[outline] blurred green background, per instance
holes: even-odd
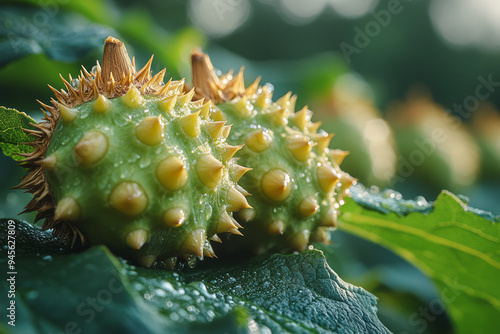
[[[167,76],[190,78],[189,55],[193,48],[200,47],[210,55],[215,66],[223,72],[245,66],[245,77],[248,85],[258,76],[273,85],[275,99],[290,91],[298,95],[297,108],[307,105],[315,112],[314,120],[323,122],[323,129],[336,134],[330,146],[351,151],[342,167],[367,186],[389,187],[398,191],[407,199],[421,195],[432,201],[443,188],[468,196],[472,206],[499,214],[500,182],[500,70],[496,60],[500,54],[500,4],[495,0],[378,1],[374,0],[247,0],[131,1],[24,0],[20,1],[0,1],[0,104],[26,112],[38,120],[42,117],[36,99],[47,103],[52,95],[46,84],[62,89],[59,75],[77,77],[81,64],[90,70],[101,57],[103,41],[109,34],[122,39],[140,68],[154,52],[153,72],[167,66]],[[379,297],[379,316],[392,331],[400,333],[444,333],[452,331],[445,312],[424,321],[423,310],[432,306],[438,295],[427,278],[416,269],[383,248],[340,232],[334,232],[334,246],[322,246],[332,267],[347,281],[362,286]],[[23,172],[11,159],[1,156],[0,217],[15,217],[31,196],[11,189]],[[33,216],[25,214],[22,218],[32,221]]]

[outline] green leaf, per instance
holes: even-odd
[[[257,258],[249,262],[222,265],[208,269],[198,268],[181,272],[175,272],[157,269],[137,268],[115,257],[103,246],[91,248],[77,254],[67,254],[70,250],[41,230],[21,221],[11,220],[16,226],[16,329],[26,333],[61,332],[80,329],[84,332],[164,333],[233,333],[278,332],[307,333],[356,332],[389,333],[376,316],[376,298],[364,290],[344,282],[329,268],[321,252],[310,251],[297,255],[274,255]],[[0,223],[0,240],[6,245],[9,220],[3,219]],[[7,247],[1,247],[0,266],[7,268]],[[1,281],[0,293],[6,297],[8,287],[6,279]],[[1,298],[0,308],[7,309],[7,298]]]
[[[379,197],[387,200],[369,201],[365,199],[379,196],[364,192],[361,196],[354,187],[354,199],[347,199],[340,221],[341,229],[380,244],[390,249],[418,267],[432,279],[438,288],[441,299],[446,305],[458,333],[484,333],[496,331],[500,326],[500,285],[497,284],[500,279],[500,224],[491,220],[497,220],[491,214],[470,208],[458,197],[446,191],[442,192],[432,206],[421,201],[388,200],[401,195]],[[424,311],[430,314],[425,315],[416,310],[415,317],[409,320],[415,324],[416,328],[424,330],[428,321],[432,321],[435,314],[443,311],[443,304],[437,300]]]
[[[72,13],[58,13],[58,7],[46,6],[42,7],[26,6],[19,7],[15,6],[1,5],[0,10],[0,51],[0,67],[28,55],[45,53],[49,58],[67,62],[74,61],[83,57],[90,51],[101,47],[105,38],[110,35],[114,34],[114,30],[110,28],[91,23],[80,15]]]
[[[34,149],[30,146],[26,145],[21,144],[35,140],[35,137],[26,133],[21,129],[33,129],[32,123],[36,123],[36,121],[23,112],[1,106],[0,107],[0,147],[4,154],[18,161],[24,159],[17,153],[29,153]]]

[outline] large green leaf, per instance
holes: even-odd
[[[113,29],[96,24],[92,24],[82,16],[72,13],[59,13],[59,6],[44,6],[40,7],[24,6],[20,7],[5,5],[1,5],[0,10],[0,55],[0,67],[28,55],[44,53],[52,59],[69,62],[82,58],[91,50],[101,47],[104,39],[114,33]]]
[[[194,332],[207,333],[285,332],[298,333],[389,333],[376,316],[376,298],[364,290],[344,282],[328,266],[321,252],[315,250],[296,255],[273,255],[260,257],[249,262],[220,265],[209,269],[200,268],[179,272],[134,267],[115,257],[103,246],[91,248],[79,253],[67,254],[70,250],[41,230],[21,221],[13,221],[16,226],[16,332],[29,333],[40,333],[82,330],[89,333],[172,333]],[[0,223],[0,239],[3,246],[7,242],[8,220],[2,219]],[[7,269],[7,247],[2,247],[0,265]],[[0,294],[7,296],[7,281],[2,280]],[[8,299],[2,297],[0,308],[6,310]]]
[[[341,217],[340,228],[349,232],[385,246],[415,265],[432,278],[439,290],[440,296],[451,316],[455,327],[458,333],[486,333],[500,329],[500,287],[498,283],[500,279],[500,225],[491,214],[470,208],[458,197],[446,191],[442,192],[432,206],[421,200],[415,201],[393,200],[400,195],[393,193],[389,197],[360,191],[355,189],[354,199],[348,199]],[[435,320],[435,315],[444,311],[442,302],[436,300],[424,310],[417,310],[409,320],[417,330],[425,330],[429,321]]]
[[[26,133],[21,129],[33,129],[32,124],[37,122],[23,112],[1,106],[0,107],[0,148],[6,156],[12,157],[14,160],[18,161],[24,159],[17,153],[27,153],[33,150],[32,146],[22,145],[22,143],[34,141],[35,137]]]

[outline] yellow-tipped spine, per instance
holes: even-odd
[[[134,182],[121,182],[112,190],[109,197],[109,201],[110,205],[118,211],[122,213],[130,216],[137,215],[141,213],[147,208],[148,204],[148,199],[146,194],[143,188],[138,184]]]
[[[161,110],[165,111],[163,112],[168,112],[172,111],[176,104],[177,100],[177,95],[174,95],[161,99],[159,103]]]
[[[104,113],[110,109],[112,105],[111,101],[108,100],[104,95],[100,94],[99,95],[99,96],[94,103],[93,107],[94,111],[100,114]]]
[[[273,220],[268,226],[267,230],[269,234],[274,235],[282,235],[285,231],[285,225],[283,221],[281,220]]]
[[[287,172],[281,169],[276,168],[270,170],[262,177],[261,182],[261,188],[264,194],[272,200],[277,201],[282,201],[286,200],[289,196],[292,189],[292,180]]]
[[[305,106],[305,107],[294,114],[293,119],[295,126],[297,126],[301,131],[305,131],[307,125],[310,119],[309,111],[307,106]]]
[[[299,210],[302,215],[306,217],[308,217],[312,215],[318,211],[319,207],[317,199],[313,196],[310,196],[303,198],[299,205]]]
[[[222,136],[222,132],[223,128],[227,122],[225,121],[219,121],[215,122],[209,122],[206,126],[206,128],[210,136],[215,140],[217,140]]]
[[[206,238],[206,233],[204,229],[197,229],[192,231],[191,231],[185,239],[181,247],[181,251],[189,255],[195,255],[203,258],[203,251]]]
[[[172,208],[167,210],[166,210],[163,215],[163,222],[164,222],[166,226],[174,228],[181,226],[182,224],[185,220],[186,216],[185,211],[181,208]]]
[[[310,231],[306,230],[303,230],[299,232],[290,240],[290,245],[292,249],[299,252],[303,252],[306,248],[309,243],[309,241]]]
[[[108,140],[105,135],[98,131],[89,131],[83,135],[82,139],[75,145],[74,149],[74,153],[78,164],[85,167],[90,166],[96,163],[104,157],[107,152],[108,148]]]
[[[57,158],[55,154],[52,154],[37,162],[40,165],[47,170],[51,171],[54,170],[57,164]]]
[[[167,189],[172,190],[177,190],[185,186],[187,182],[188,178],[188,172],[184,163],[179,157],[175,156],[169,156],[161,161],[158,165],[156,171],[156,175],[161,184]]]
[[[223,147],[223,152],[222,157],[225,162],[228,162],[235,154],[237,152],[244,146],[242,145],[235,146],[229,145],[227,145]]]
[[[216,233],[232,232],[230,231],[232,230],[237,230],[238,228],[236,224],[236,221],[225,211],[224,211],[219,218],[218,221],[216,229]]]
[[[161,116],[156,117],[152,116],[149,116],[145,118],[137,125],[135,134],[138,140],[147,145],[151,146],[158,145],[163,140],[164,136],[164,128],[165,126],[161,117]]]
[[[232,212],[235,212],[245,208],[252,208],[248,203],[246,199],[241,192],[236,189],[235,187],[231,186],[228,191],[228,210]]]
[[[177,102],[179,106],[185,106],[192,100],[195,91],[194,88],[187,93],[183,95],[178,97]]]
[[[141,94],[138,88],[133,85],[131,85],[127,93],[121,97],[122,101],[130,108],[137,108],[142,105],[144,99]]]
[[[65,123],[69,123],[73,122],[76,118],[78,114],[78,112],[76,109],[67,107],[64,105],[60,103],[59,104],[59,110],[61,117]]]
[[[260,129],[254,131],[247,135],[245,142],[247,147],[253,151],[258,153],[263,151],[267,149],[271,144],[273,140],[273,135],[271,131],[267,130]]]
[[[148,238],[148,233],[146,230],[142,229],[138,229],[130,232],[127,234],[125,239],[127,246],[135,250],[140,250],[142,247],[146,242]]]
[[[336,172],[330,165],[323,163],[317,167],[317,176],[318,182],[321,188],[324,192],[330,192],[332,189],[336,184],[339,178],[339,177]]]
[[[210,188],[213,188],[219,184],[222,178],[223,174],[223,170],[224,166],[214,157],[210,154],[206,154],[201,156],[198,160],[197,165],[197,172],[199,177],[203,184]]]
[[[299,135],[294,135],[287,140],[287,144],[288,148],[297,160],[302,162],[306,161],[309,157],[312,147],[312,143],[307,137]]]
[[[74,221],[81,217],[81,209],[79,204],[75,198],[71,197],[65,197],[58,202],[54,213],[54,221]]]
[[[189,136],[193,138],[197,137],[200,133],[200,126],[199,117],[200,111],[198,111],[181,117],[179,121],[184,132]]]

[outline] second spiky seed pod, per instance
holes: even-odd
[[[245,225],[245,238],[244,243],[258,251],[273,248],[303,251],[311,241],[329,242],[327,230],[335,227],[340,208],[347,190],[356,180],[338,167],[348,152],[329,149],[329,143],[333,135],[318,129],[320,124],[311,122],[312,113],[307,107],[295,112],[295,98],[290,92],[273,103],[271,86],[266,85],[258,87],[259,79],[245,89],[242,70],[235,76],[231,73],[218,77],[208,56],[196,50],[192,55],[193,77],[193,86],[196,92],[196,97],[209,99],[216,104],[217,110],[211,114],[211,118],[218,121],[225,121],[234,125],[227,141],[233,145],[245,145],[236,155],[242,165],[252,168],[241,180],[242,186],[252,194],[248,201],[254,208],[243,209],[237,216],[241,223],[252,222]]]

